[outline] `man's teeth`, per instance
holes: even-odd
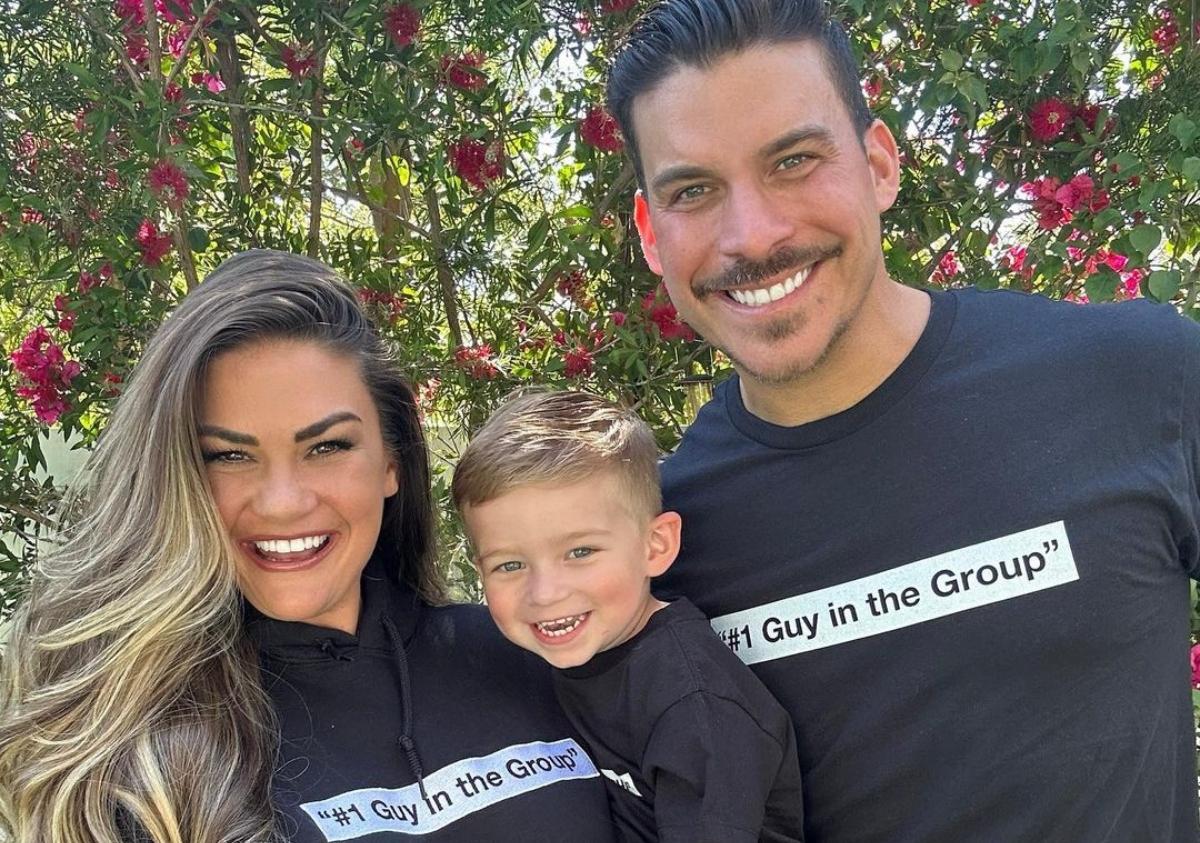
[[[746,290],[729,290],[730,296],[740,304],[753,307],[761,306],[780,299],[789,294],[802,285],[812,271],[813,266],[810,265],[781,282],[764,289]]]
[[[573,631],[582,623],[587,613],[579,615],[566,617],[558,619],[538,622],[535,624],[541,633],[550,637],[558,637],[563,636]]]
[[[261,552],[265,553],[280,554],[297,553],[321,547],[329,540],[330,535],[321,535],[292,539],[258,541],[254,542],[256,548]]]

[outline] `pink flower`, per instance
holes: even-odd
[[[387,291],[379,291],[364,287],[357,290],[357,296],[362,303],[369,307],[374,306],[382,311],[389,324],[396,324],[406,307],[406,302],[400,295]]]
[[[158,199],[174,210],[180,210],[189,195],[189,184],[184,173],[175,163],[164,159],[154,164],[148,172],[147,179],[150,189]]]
[[[183,97],[183,88],[175,82],[172,82],[166,86],[164,93],[164,98],[167,102],[176,103],[180,102]]]
[[[615,310],[609,313],[612,324],[616,327],[621,327],[627,322],[627,314],[622,311]]]
[[[280,58],[294,80],[298,80],[311,76],[316,67],[316,58],[313,54],[311,47],[295,44],[282,47]]]
[[[1072,108],[1060,99],[1051,97],[1037,102],[1031,109],[1028,117],[1033,137],[1040,142],[1048,142],[1060,136],[1072,118]]]
[[[594,360],[591,351],[582,345],[577,345],[564,352],[563,356],[565,376],[571,378],[581,377],[591,373],[594,367]]]
[[[389,8],[385,14],[384,26],[387,33],[397,47],[402,48],[410,45],[418,38],[421,22],[421,12],[409,4],[401,2]]]
[[[141,0],[115,0],[113,7],[114,14],[123,20],[125,28],[144,26],[145,20],[144,7]]]
[[[194,20],[195,16],[191,9],[189,0],[155,0],[155,8],[158,14],[169,24],[188,23]]]
[[[1190,657],[1192,677],[1192,684],[1193,688],[1200,689],[1200,643],[1192,647],[1190,651]]]
[[[597,105],[591,105],[579,126],[580,137],[588,144],[604,152],[619,152],[623,147],[623,140],[616,122],[603,106]]]
[[[974,8],[982,5],[985,0],[967,0],[967,7]]]
[[[134,65],[141,66],[146,64],[149,60],[150,55],[148,45],[145,37],[140,32],[134,31],[126,33],[125,42],[125,48],[127,57]]]
[[[504,168],[502,146],[498,140],[488,143],[465,136],[451,145],[448,151],[450,162],[457,175],[478,190],[483,190],[492,182],[500,178]]]
[[[1162,53],[1167,56],[1177,47],[1180,41],[1180,31],[1173,12],[1167,6],[1158,10],[1157,16],[1163,22],[1151,33],[1151,38]]]
[[[487,85],[487,77],[478,69],[483,65],[485,58],[484,54],[478,51],[471,51],[459,56],[445,55],[441,57],[440,64],[442,75],[447,83],[462,90],[473,92],[480,90]]]
[[[870,101],[874,101],[878,99],[883,89],[883,78],[878,74],[873,74],[863,81],[862,86],[864,96]]]
[[[183,49],[188,39],[190,30],[185,25],[171,29],[168,33],[167,38],[167,46],[168,52],[173,58],[178,59],[183,58]]]
[[[68,386],[81,370],[79,362],[66,360],[61,347],[54,343],[45,327],[39,325],[25,337],[18,349],[9,355],[14,367],[21,376],[21,381],[15,391],[17,395],[31,402],[36,417],[45,425],[54,424],[69,408],[59,391],[61,387]]]
[[[952,278],[960,273],[960,266],[957,260],[956,254],[954,250],[949,250],[941,256],[938,266],[934,270],[931,276],[931,281],[936,284],[943,285],[947,283]]]
[[[209,92],[215,94],[223,92],[227,87],[220,76],[209,72],[198,72],[191,75],[191,81],[193,85],[203,85],[207,88]]]
[[[101,278],[86,271],[80,272],[77,289],[80,296],[85,295],[93,289],[102,283]]]
[[[147,218],[142,220],[135,235],[135,240],[142,253],[142,261],[149,266],[157,266],[170,251],[172,246],[170,236],[160,232],[155,222]]]
[[[637,0],[602,0],[600,7],[602,13],[607,14],[612,14],[627,11],[637,4]]]

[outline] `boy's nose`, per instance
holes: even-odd
[[[539,606],[550,606],[564,599],[570,591],[564,577],[553,571],[540,571],[534,570],[529,575],[527,596],[530,603]]]

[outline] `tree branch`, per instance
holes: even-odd
[[[462,333],[458,316],[458,310],[452,274],[446,262],[446,256],[443,241],[439,208],[435,188],[430,185],[425,188],[424,198],[429,221],[429,240],[433,250],[435,261],[435,269],[440,288],[453,350],[463,346]]]
[[[323,89],[322,85],[326,58],[322,27],[319,20],[315,32],[313,48],[316,59],[316,66],[313,79],[312,110],[313,117],[310,121],[310,207],[307,252],[309,256],[315,259],[319,256],[320,246],[321,208],[323,200],[323,162],[322,157],[323,119]]]

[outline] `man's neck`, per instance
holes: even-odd
[[[761,419],[782,426],[796,426],[828,417],[852,407],[881,385],[900,365],[912,350],[924,329],[929,317],[930,299],[927,294],[885,278],[873,285],[857,315],[818,365],[796,378],[783,383],[764,383],[739,372],[742,399],[747,409]]]

